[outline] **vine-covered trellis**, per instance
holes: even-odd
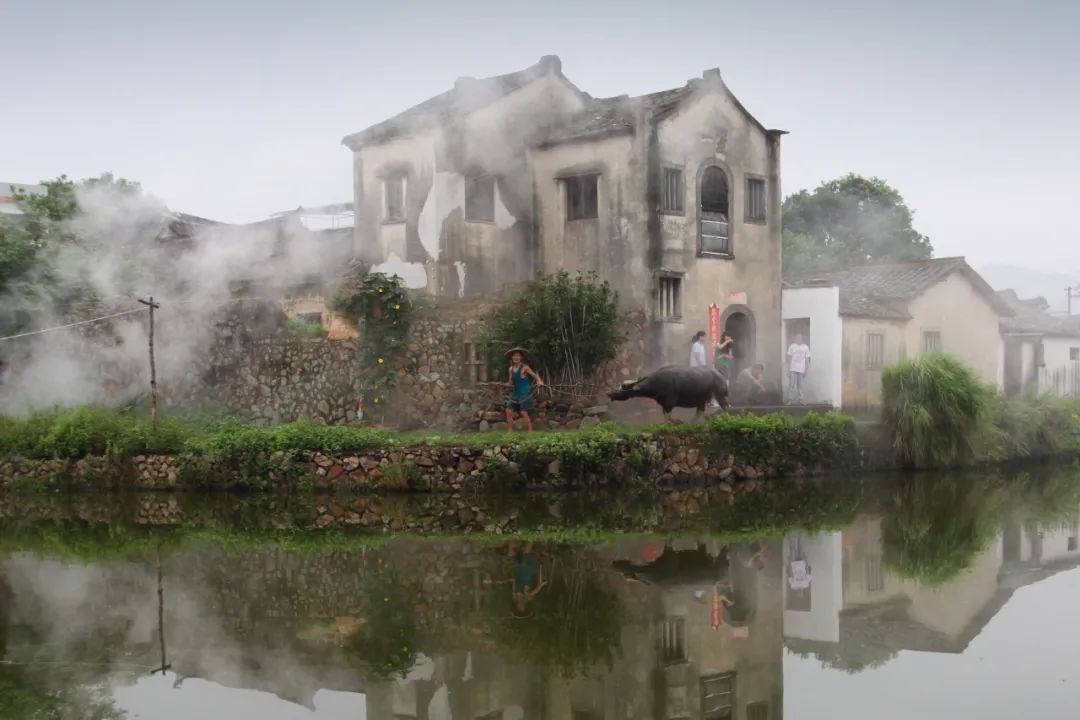
[[[413,302],[400,277],[378,273],[358,273],[349,277],[335,295],[332,304],[333,309],[358,325],[357,351],[360,389],[363,397],[365,414],[381,417],[396,379],[396,366],[405,352],[414,307]]]

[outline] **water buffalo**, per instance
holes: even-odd
[[[696,419],[700,419],[709,401],[714,398],[725,411],[729,406],[727,381],[723,374],[711,367],[665,366],[646,376],[635,381],[624,383],[620,389],[608,394],[611,401],[621,401],[636,397],[649,397],[661,405],[665,419],[672,423],[671,411],[676,407],[691,407],[697,410]]]

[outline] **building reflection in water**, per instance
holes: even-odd
[[[78,564],[16,553],[0,561],[0,649],[6,664],[0,682],[42,689],[42,697],[57,697],[57,685],[106,688],[105,696],[123,699],[145,684],[148,671],[162,666],[161,649],[167,646],[170,677],[160,701],[170,702],[168,692],[200,692],[184,679],[197,678],[225,688],[264,691],[316,711],[318,693],[345,693],[373,719],[684,718],[782,720],[784,650],[820,658],[829,666],[851,671],[881,665],[902,649],[961,653],[1018,588],[1080,563],[1077,518],[1042,529],[1022,519],[1010,519],[950,577],[934,585],[898,574],[888,515],[862,514],[842,532],[792,532],[782,539],[734,543],[688,537],[667,541],[629,539],[602,546],[535,546],[536,572],[515,566],[511,548],[457,541],[396,540],[368,551],[323,549],[300,553],[275,546],[232,553],[206,544],[163,558],[164,604],[159,626],[157,557]],[[79,670],[33,674],[34,664],[70,663]],[[514,592],[542,584],[522,613]]]

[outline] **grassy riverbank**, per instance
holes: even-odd
[[[478,468],[486,479],[511,475],[540,479],[552,475],[575,480],[640,477],[657,479],[666,474],[692,475],[696,469],[733,472],[750,478],[855,467],[859,447],[853,420],[839,414],[811,415],[796,420],[786,416],[717,416],[705,422],[632,429],[609,424],[587,429],[530,433],[436,434],[399,433],[362,426],[328,426],[299,422],[270,427],[248,425],[229,420],[210,422],[163,420],[154,431],[146,420],[120,411],[82,408],[16,420],[0,420],[0,459],[11,465],[21,461],[71,462],[90,457],[100,466],[119,465],[150,456],[169,456],[174,473],[211,476],[224,470],[252,478],[339,475],[346,471],[365,481],[376,475],[381,482],[395,482],[403,489],[432,489],[422,481],[440,474],[476,477]]]

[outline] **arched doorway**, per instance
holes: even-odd
[[[722,326],[724,332],[732,337],[734,341],[732,348],[732,379],[744,369],[752,365],[755,358],[755,325],[752,314],[749,309],[741,307],[730,309],[725,314]]]
[[[709,254],[732,255],[732,249],[730,227],[730,188],[726,173],[719,167],[714,165],[706,168],[701,176],[699,193],[700,203],[700,252]]]

